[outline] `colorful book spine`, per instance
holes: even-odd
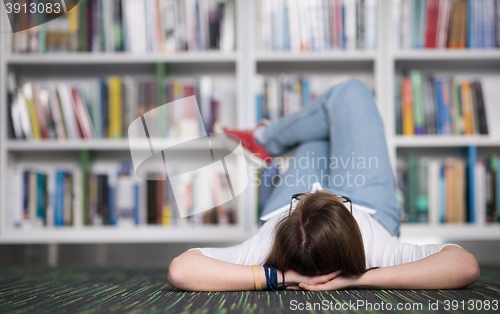
[[[441,84],[442,90],[441,94],[442,112],[442,130],[443,134],[453,134],[453,120],[452,122],[453,111],[452,98],[450,82],[449,78],[443,78]]]
[[[443,134],[444,132],[444,109],[442,93],[443,93],[442,84],[440,83],[442,83],[441,79],[435,77],[434,82],[434,90],[436,102],[436,114],[437,126],[438,134]]]
[[[428,189],[429,165],[429,160],[426,158],[420,158],[418,168],[418,190],[416,198],[416,221],[420,223],[427,223],[429,220],[429,193]]]
[[[445,195],[446,200],[445,215],[447,223],[456,223],[457,221],[456,208],[457,204],[455,203],[455,199],[453,195],[455,188],[455,183],[457,179],[455,169],[455,160],[452,158],[446,158],[444,161],[446,186]]]
[[[469,135],[474,134],[474,129],[475,129],[474,125],[473,106],[473,101],[471,83],[467,81],[461,84],[461,92],[462,108],[464,123],[464,134]]]
[[[417,156],[413,155],[409,155],[407,158],[408,172],[408,191],[407,195],[408,197],[407,202],[407,206],[408,222],[412,223],[417,222],[417,215],[418,217],[417,208],[417,203],[418,193],[419,185],[418,187],[419,177],[419,164]]]
[[[396,125],[396,134],[398,135],[402,135],[403,133],[402,109],[401,107],[402,97],[402,87],[401,89],[402,83],[402,78],[399,76],[396,77],[395,88],[395,100],[396,108],[395,113],[396,117],[395,121]]]
[[[467,152],[468,150],[468,174],[467,178],[468,194],[468,218],[469,222],[474,223],[476,222],[476,197],[475,190],[476,192],[475,181],[475,168],[477,161],[477,146],[469,146]]]
[[[427,0],[426,15],[425,41],[425,48],[436,48],[436,43],[438,27],[439,0]]]
[[[456,80],[452,79],[451,84],[452,93],[453,115],[452,120],[453,118],[453,134],[458,135],[462,134],[463,132],[463,118],[462,114],[461,101],[460,86],[457,82]]]
[[[414,120],[412,90],[411,80],[408,78],[403,78],[402,83],[402,112],[403,134],[408,136],[409,135],[414,135],[415,129],[414,124]]]
[[[495,188],[496,202],[496,219],[500,221],[500,169],[499,160],[497,156],[493,156],[493,168],[495,172],[495,184],[496,190]]]
[[[442,165],[440,171],[440,192],[441,198],[440,196],[439,211],[439,219],[440,223],[445,223],[446,221],[446,210],[447,206],[446,189],[447,183],[445,173],[446,169],[444,165]]]
[[[54,200],[54,226],[64,226],[64,186],[65,172],[61,171],[56,171],[56,186]]]
[[[425,134],[425,119],[424,100],[423,95],[424,97],[423,84],[423,77],[420,71],[412,71],[410,75],[411,79],[412,86],[412,90],[411,90],[413,97],[414,127],[415,129],[414,134],[419,135]]]
[[[109,123],[109,138],[118,138],[122,137],[122,106],[123,102],[122,97],[122,81],[120,77],[113,76],[108,78],[108,85],[109,91],[108,95]]]
[[[33,135],[33,139],[37,140],[41,139],[41,135],[38,117],[33,94],[33,88],[31,83],[26,83],[23,87],[23,94],[25,98],[31,123]]]

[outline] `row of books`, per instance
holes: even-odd
[[[264,76],[260,75],[256,76],[255,85],[256,117],[257,122],[263,119],[275,121],[281,117],[295,112],[326,91],[333,86],[354,78],[362,81],[373,90],[373,77],[366,75],[351,76],[343,75],[298,75],[281,74],[277,76]]]
[[[237,218],[234,199],[205,212],[196,211],[197,197],[201,192],[197,190],[194,177],[189,181],[184,182],[183,188],[187,192],[182,194],[183,199],[175,199],[168,180],[159,181],[161,174],[153,172],[148,174],[148,178],[155,179],[145,181],[138,178],[131,171],[130,162],[115,163],[97,164],[86,171],[77,165],[63,165],[21,164],[9,168],[9,205],[10,219],[14,228],[33,228],[75,226],[96,226],[111,225],[116,226],[153,225],[162,225],[166,226],[190,224],[194,225],[217,224],[223,225],[236,223]],[[186,213],[198,213],[184,218],[180,217],[176,201],[188,204]]]
[[[370,50],[376,49],[377,43],[377,0],[259,0],[255,2],[256,26],[255,32],[256,36],[256,45],[259,50],[296,51],[347,50],[361,49]]]
[[[479,48],[491,48],[500,47],[500,1],[496,0],[417,0],[392,0],[394,40],[395,48],[408,49],[423,49],[444,48],[459,49],[468,48],[472,49]]]
[[[402,221],[413,223],[471,223],[480,224],[500,222],[500,177],[498,173],[498,157],[493,155],[487,158],[476,158],[475,147],[471,147],[467,161],[457,158],[450,157],[442,159],[438,159],[408,155],[405,160],[398,160],[397,167],[398,188],[404,193],[404,199]]]
[[[469,135],[478,134],[485,135],[489,134],[487,117],[488,113],[488,105],[483,91],[483,87],[480,79],[473,79],[461,77],[454,77],[424,73],[413,69],[407,76],[397,76],[395,101],[396,107],[396,134],[411,135],[436,134],[453,134],[458,135],[462,134]]]
[[[235,47],[235,7],[234,0],[126,0],[80,0],[67,14],[61,16],[55,9],[50,13],[42,12],[38,14],[18,14],[17,22],[19,27],[26,30],[14,34],[12,49],[14,53],[79,52],[131,52],[135,53],[156,52],[173,53],[186,50],[191,51],[210,50],[233,51]],[[41,3],[46,1],[38,0],[23,0],[18,3]],[[50,20],[44,24],[28,29],[33,25],[37,25],[39,19]]]
[[[76,210],[80,208],[81,194],[81,190],[75,188],[80,184],[81,176],[81,172],[73,167],[67,167],[55,168],[50,171],[33,166],[34,167],[13,167],[9,168],[9,207],[10,218],[14,227],[19,227],[23,225],[27,225],[39,227],[44,225],[57,226],[73,225],[74,224],[81,225],[83,216],[79,215],[75,215]]]
[[[69,83],[61,81],[25,82],[17,89],[14,77],[9,85],[9,138],[38,140],[43,139],[68,139],[121,138],[126,137],[129,124],[139,116],[159,106],[181,98],[194,95],[198,98],[205,127],[196,125],[188,130],[177,126],[190,114],[182,107],[169,107],[170,111],[161,111],[169,116],[156,116],[158,127],[151,136],[160,137],[183,137],[182,132],[201,134],[205,131],[210,133],[215,122],[219,121],[228,125],[233,125],[235,120],[234,107],[235,98],[234,87],[230,79],[215,80],[207,76],[190,79],[166,79],[160,94],[161,99],[157,98],[157,80],[153,77],[112,76],[105,78]]]
[[[170,181],[150,180],[146,181],[147,189],[147,220],[148,224],[170,225],[174,223],[178,224],[180,220],[176,202],[183,202],[189,212],[197,213],[182,219],[184,219],[196,225],[205,224],[218,224],[223,225],[232,224],[236,224],[237,219],[236,210],[236,204],[234,199],[230,201],[203,212],[199,209],[213,198],[216,198],[215,193],[230,193],[230,191],[222,191],[230,186],[221,184],[221,180],[225,180],[225,174],[219,173],[213,174],[212,185],[218,186],[211,191],[213,195],[208,195],[202,191],[195,189],[206,184],[199,185],[197,181],[202,178],[194,176],[190,182],[184,182],[180,190],[181,198],[177,195],[174,196]],[[160,177],[165,175],[161,173],[149,173],[147,177]]]

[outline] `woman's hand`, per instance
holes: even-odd
[[[333,281],[341,275],[341,270],[336,271],[328,274],[317,276],[305,276],[298,273],[292,270],[285,271],[285,284],[287,289],[294,290],[299,290],[300,288],[307,289],[302,285],[313,287]]]
[[[296,289],[302,288],[308,290],[333,290],[350,288],[375,289],[460,289],[475,282],[479,276],[479,268],[476,260],[473,255],[458,246],[448,245],[441,249],[441,251],[418,261],[392,266],[379,268],[370,270],[358,276],[345,276],[339,275],[327,282],[314,284],[305,281],[297,285]]]
[[[358,276],[344,276],[340,275],[327,282],[323,283],[314,284],[304,283],[300,283],[298,287],[306,290],[315,291],[335,290],[346,289],[354,287],[356,282],[362,275]]]

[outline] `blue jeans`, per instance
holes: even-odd
[[[390,164],[383,126],[371,91],[360,81],[352,80],[333,87],[296,113],[286,116],[265,129],[263,144],[268,152],[275,156],[280,155],[297,146],[295,157],[290,159],[289,168],[271,194],[261,215],[265,215],[289,203],[292,194],[310,191],[313,182],[320,182],[324,188],[336,194],[350,197],[354,203],[374,209],[378,212],[372,216],[394,236],[399,236],[400,216],[396,199],[396,185]],[[280,162],[278,156],[274,162]]]

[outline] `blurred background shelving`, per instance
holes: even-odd
[[[126,43],[128,34],[118,35],[123,46],[118,49],[126,51],[110,51],[108,47],[99,47],[100,51],[44,52],[14,52],[12,47],[23,35],[1,35],[1,81],[6,82],[10,73],[14,73],[19,83],[52,81],[74,84],[115,76],[128,76],[153,81],[152,93],[161,92],[158,79],[159,70],[166,80],[187,80],[189,84],[197,84],[201,76],[222,80],[234,96],[229,106],[233,107],[231,125],[243,125],[246,114],[242,89],[244,82],[243,74],[245,65],[242,52],[246,48],[242,7],[237,0],[203,2],[210,7],[204,7],[200,19],[202,27],[208,27],[208,15],[217,15],[214,32],[219,34],[217,38],[195,37],[177,39],[177,51],[162,52],[157,43],[156,49],[147,49],[140,51]],[[250,210],[248,196],[244,194],[236,200],[236,224],[220,225],[206,225],[200,222],[172,224],[172,217],[163,218],[162,225],[151,224],[143,216],[139,225],[113,226],[100,223],[94,226],[82,225],[75,221],[63,227],[45,226],[35,226],[30,222],[17,228],[13,226],[11,212],[7,209],[12,203],[13,195],[9,196],[12,177],[2,176],[0,243],[104,243],[159,242],[223,242],[230,238],[239,241],[249,236],[257,227],[247,221],[255,221]],[[79,168],[83,159],[88,159],[91,168],[96,164],[108,162],[112,164],[130,160],[129,141],[124,133],[121,138],[65,139],[22,140],[9,138],[6,127],[9,117],[6,113],[7,85],[2,83],[2,126],[0,143],[2,174],[8,173],[10,168],[27,164],[26,168],[67,167]],[[193,143],[179,148],[174,147],[172,154],[195,159],[204,147]],[[130,27],[135,31],[133,24],[144,22],[136,20],[126,20],[123,12],[123,28]],[[154,142],[165,147],[171,146],[172,140],[167,139]],[[212,139],[212,149],[221,150],[222,144],[216,139]],[[130,1],[125,6],[136,6],[151,5],[151,0],[147,4]],[[140,210],[146,212],[147,200],[141,197]],[[3,29],[10,29],[6,17],[2,14]],[[194,9],[182,2],[178,2],[179,9]],[[109,36],[107,26],[100,35],[94,34],[88,36]],[[37,31],[49,31],[50,23],[45,26],[39,27]],[[201,44],[197,41],[192,48],[192,39],[207,41]],[[98,2],[83,1],[93,6],[102,4]],[[83,39],[84,45],[95,44],[91,39],[88,43]],[[147,39],[147,44],[153,44],[152,37]],[[135,147],[141,148],[139,141],[134,143]],[[147,141],[143,148],[149,150]],[[149,36],[152,28],[146,30]],[[112,1],[104,1],[105,6]],[[101,14],[96,10],[92,14]],[[82,212],[74,211],[78,216]],[[225,35],[220,35],[219,28]],[[168,45],[163,37],[163,44]]]
[[[253,126],[263,114],[256,100],[270,85],[277,89],[283,82],[292,88],[299,85],[302,93],[306,82],[311,89],[306,101],[323,91],[329,83],[337,83],[350,78],[358,78],[367,83],[376,97],[378,108],[384,122],[389,151],[395,172],[397,161],[411,154],[443,159],[450,156],[466,160],[469,147],[478,147],[478,156],[500,153],[500,134],[478,135],[432,135],[410,136],[397,135],[395,124],[396,115],[395,88],[397,77],[410,70],[441,74],[477,77],[483,75],[500,76],[500,49],[402,49],[395,46],[393,35],[393,2],[370,0],[363,2],[372,9],[364,35],[367,39],[360,45],[359,33],[355,43],[348,43],[354,37],[325,37],[324,43],[330,42],[332,50],[324,46],[294,49],[293,36],[287,38],[281,49],[266,49],[259,41],[270,22],[261,21],[264,17],[263,4],[268,0],[252,1],[236,0],[235,4],[235,38],[234,51],[211,50],[203,51],[181,51],[174,53],[140,52],[12,53],[10,36],[2,34],[0,38],[0,89],[0,171],[1,175],[0,198],[0,243],[50,243],[207,242],[237,242],[248,237],[257,229],[258,192],[250,188],[237,199],[237,222],[235,226],[206,225],[159,226],[146,224],[126,228],[110,226],[90,226],[32,229],[15,229],[9,224],[9,180],[8,168],[19,163],[30,162],[39,157],[48,162],[59,161],[79,165],[82,151],[88,152],[92,162],[130,159],[128,139],[56,140],[26,141],[7,138],[7,85],[8,73],[15,73],[19,81],[92,79],[114,75],[157,76],[159,66],[164,68],[166,78],[197,78],[204,75],[232,80],[234,84],[234,126],[244,128]],[[437,241],[470,240],[500,240],[500,226],[467,223],[456,224],[404,223],[401,232],[403,238],[417,241],[423,237]],[[197,155],[198,146],[187,147],[191,155]],[[222,148],[222,144],[215,140],[214,149]],[[8,29],[5,13],[0,19]],[[266,40],[277,40],[279,34],[274,34]],[[500,109],[500,102],[488,105]],[[350,2],[338,1],[352,9]]]
[[[440,222],[447,217],[436,217],[437,221],[422,223],[405,223],[402,229],[402,235],[413,238],[426,237],[447,241],[454,240],[499,240],[498,219],[492,223],[486,223],[486,213],[483,221],[474,221],[473,215],[477,213],[478,192],[482,195],[486,189],[493,190],[495,211],[498,215],[497,199],[498,191],[485,184],[478,188],[478,180],[484,182],[492,175],[488,173],[482,178],[474,178],[477,164],[471,165],[471,157],[481,159],[485,164],[488,172],[490,160],[500,153],[500,135],[496,129],[499,104],[495,92],[495,83],[500,74],[500,54],[497,37],[491,42],[483,38],[499,32],[493,25],[487,26],[490,16],[479,19],[469,14],[470,6],[487,6],[481,1],[428,1],[424,2],[395,0],[386,8],[394,14],[384,25],[396,35],[388,36],[386,69],[388,74],[385,86],[388,93],[385,121],[390,153],[397,178],[401,182],[401,166],[406,177],[413,157],[421,167],[428,169],[430,163],[439,163],[441,175],[435,177],[439,182],[424,182],[429,196],[427,200],[431,204],[433,196],[448,199],[457,197],[455,192],[441,189],[450,182],[446,180],[447,162],[465,162],[465,172],[454,179],[464,181],[463,190],[461,197],[465,206],[460,210],[465,212],[465,222],[460,223]],[[463,81],[478,81],[482,86],[482,94],[488,93],[490,97],[486,107],[488,134],[463,134],[463,130],[459,134],[453,129],[456,122],[456,107],[451,109],[452,129],[450,134],[420,134],[404,135],[398,133],[397,126],[399,117],[397,107],[402,105],[402,90],[398,90],[401,78],[410,78],[413,70],[424,76],[424,85],[429,76],[450,80],[451,84],[459,84]],[[421,172],[416,174],[417,185],[433,174],[426,170],[423,178]],[[457,13],[464,15],[467,22],[461,25],[456,24]],[[446,11],[449,16],[448,24],[441,22],[441,11]],[[416,101],[415,90],[410,93],[414,106]],[[440,204],[438,211],[445,211],[447,216],[446,205]],[[438,95],[432,94],[431,99],[436,103]],[[464,11],[457,10],[457,6],[467,6]],[[432,85],[431,94],[437,89],[436,85]],[[421,6],[421,10],[413,10],[414,6]],[[424,98],[424,106],[428,104],[428,98]],[[455,32],[463,27],[461,35]],[[405,177],[405,184],[409,184],[409,178]],[[458,119],[464,119],[462,111]],[[456,106],[454,98],[451,106]],[[432,188],[440,192],[431,192]],[[408,193],[404,200],[408,202]],[[413,80],[410,87],[415,87]],[[428,204],[427,211],[432,206]]]

